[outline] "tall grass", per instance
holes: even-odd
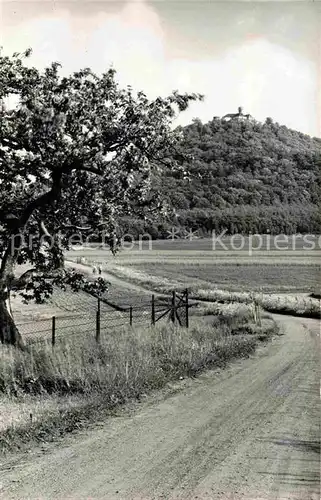
[[[234,358],[247,357],[255,350],[257,343],[277,333],[278,329],[274,322],[266,328],[256,328],[248,321],[248,317],[235,312],[228,317],[221,314],[213,318],[197,318],[197,322],[188,329],[164,323],[153,328],[124,328],[115,332],[111,331],[97,344],[92,338],[61,340],[53,347],[46,344],[35,344],[30,352],[22,352],[10,347],[0,346],[0,406],[6,407],[7,426],[2,425],[0,433],[0,449],[7,451],[27,445],[31,441],[41,442],[58,438],[63,434],[71,431],[100,416],[102,411],[109,410],[120,404],[137,398],[151,390],[163,387],[167,382],[195,375],[208,367],[215,366],[224,367],[226,363]],[[12,416],[7,409],[12,407]],[[20,401],[24,409],[19,408]]]
[[[311,297],[299,296],[270,294],[238,292],[232,292],[221,290],[198,289],[191,292],[193,298],[205,301],[214,302],[233,303],[237,302],[247,304],[255,300],[264,310],[276,313],[310,317],[320,319],[321,317],[320,300]]]
[[[49,345],[35,345],[30,352],[21,352],[9,347],[2,347],[0,354],[0,392],[9,395],[18,395],[23,393],[38,394],[46,393],[53,394],[85,394],[94,391],[102,392],[112,400],[122,400],[140,393],[143,389],[160,387],[169,379],[190,374],[196,366],[202,364],[209,353],[224,353],[223,359],[250,352],[255,348],[254,338],[232,338],[230,324],[208,324],[201,322],[188,330],[165,324],[157,328],[139,329],[125,329],[105,337],[99,345],[93,339],[79,340],[75,342],[60,341],[54,349]],[[234,321],[241,324],[240,320]]]
[[[213,302],[198,302],[197,307],[193,307],[189,312],[194,316],[207,316],[218,315],[220,316],[237,318],[238,322],[245,321],[255,321],[255,312],[253,303],[249,303],[231,302],[223,303],[217,301]],[[262,311],[260,311],[260,315],[262,315]]]

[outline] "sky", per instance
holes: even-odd
[[[95,1],[91,0],[56,1],[48,0],[29,1],[0,0],[0,44],[7,55],[33,47],[32,64],[40,68],[58,60],[66,73],[88,66],[99,73],[113,66],[122,85],[132,85],[134,89],[144,90],[150,98],[165,95],[176,89],[183,92],[198,92],[206,95],[203,103],[193,103],[188,110],[180,115],[175,123],[185,125],[197,116],[205,123],[214,117],[237,111],[238,105],[258,120],[263,121],[269,116],[279,123],[313,136],[321,137],[321,0],[258,1],[166,0]]]

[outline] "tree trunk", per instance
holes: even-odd
[[[20,333],[14,321],[12,313],[10,298],[11,287],[14,276],[13,272],[16,261],[17,254],[15,255],[11,250],[10,254],[10,247],[9,245],[1,262],[0,275],[0,342],[4,344],[9,344],[26,350],[26,348]]]
[[[15,324],[12,313],[10,299],[11,284],[12,284],[14,276],[14,269],[19,251],[11,249],[11,243],[9,243],[1,261],[0,274],[0,341],[1,343],[13,345],[22,349],[25,348],[21,335]]]
[[[0,339],[2,343],[13,345],[22,348],[24,345],[21,335],[18,329],[15,324],[12,314],[10,304],[10,298],[9,293],[3,293],[0,299]]]

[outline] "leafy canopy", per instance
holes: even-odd
[[[170,156],[172,168],[177,167],[179,133],[172,130],[171,123],[177,112],[185,110],[190,101],[203,98],[197,94],[179,94],[177,90],[167,97],[149,100],[143,92],[134,93],[130,86],[123,90],[117,82],[115,70],[110,69],[100,76],[85,68],[66,77],[59,76],[59,63],[54,63],[43,71],[27,65],[25,59],[32,53],[29,48],[24,54],[15,54],[11,57],[0,55],[0,254],[1,261],[0,285],[12,275],[14,265],[30,262],[37,271],[28,275],[28,282],[20,283],[24,297],[41,301],[51,293],[53,284],[64,286],[67,282],[75,289],[89,285],[83,276],[62,269],[63,250],[70,247],[70,236],[76,232],[103,232],[113,252],[117,247],[117,220],[120,216],[135,215],[146,218],[154,210],[162,210],[162,201],[151,189],[152,174],[161,170]],[[16,95],[17,105],[10,109],[5,103],[11,95]]]

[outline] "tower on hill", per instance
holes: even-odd
[[[236,119],[246,119],[248,120],[253,117],[249,114],[244,114],[243,111],[243,107],[239,106],[241,107],[238,107],[238,112],[236,113],[231,113],[227,114],[222,117],[222,120],[231,119],[229,120]]]

